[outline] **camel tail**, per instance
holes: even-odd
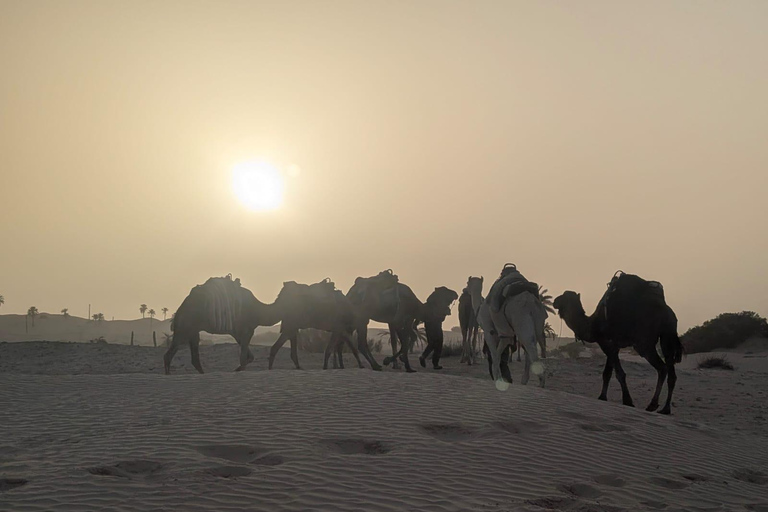
[[[684,352],[684,348],[677,333],[673,331],[668,333],[662,334],[661,339],[662,352],[664,353],[665,359],[670,358],[676,363],[680,363]]]

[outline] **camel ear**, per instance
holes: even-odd
[[[482,275],[480,278],[481,283],[482,282],[484,281],[484,277]]]
[[[577,296],[580,300],[580,293],[577,293]]]

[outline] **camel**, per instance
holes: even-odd
[[[314,328],[332,333],[331,339],[327,345],[323,369],[327,369],[328,358],[331,348],[336,346],[337,340],[348,343],[359,367],[363,368],[357,349],[350,341],[354,327],[354,312],[351,304],[344,294],[335,288],[334,283],[327,279],[321,282],[310,285],[296,283],[292,281],[285,282],[274,304],[282,311],[281,324],[281,334],[271,348],[268,368],[272,369],[275,358],[280,348],[289,340],[291,341],[291,357],[297,370],[301,369],[298,358],[297,338],[300,329]],[[343,369],[343,361],[339,358],[341,366]]]
[[[407,349],[416,338],[414,323],[422,310],[423,305],[409,287],[399,282],[398,278],[390,269],[370,278],[357,278],[354,285],[348,290],[347,296],[356,308],[356,328],[358,339],[358,348],[362,352],[364,346],[367,351],[367,327],[370,320],[388,324],[393,356],[385,358],[384,365],[392,364],[397,368],[397,356],[403,363],[407,372],[414,372],[409,363]],[[399,340],[401,346],[407,346],[406,350],[397,350]]]
[[[634,407],[626,382],[626,375],[619,360],[619,349],[631,346],[656,369],[658,376],[656,390],[646,410],[655,411],[659,406],[659,399],[664,380],[668,377],[668,392],[665,405],[659,412],[663,414],[671,414],[671,402],[676,380],[675,364],[682,361],[683,348],[678,336],[676,315],[665,302],[663,288],[659,282],[646,281],[640,277],[619,271],[613,277],[606,292],[591,316],[587,316],[581,303],[580,295],[572,291],[567,291],[555,299],[553,304],[555,308],[578,339],[598,344],[607,357],[603,377],[602,391],[598,398],[605,401],[610,380],[614,369],[622,391],[622,401],[624,405]],[[660,343],[664,360],[659,356],[656,346]]]
[[[396,320],[401,322],[400,313],[399,278],[389,269],[369,278],[358,277],[346,295],[347,298],[352,305],[355,317],[355,329],[358,339],[357,348],[368,360],[373,370],[379,371],[383,368],[376,362],[368,347],[367,334],[368,325],[371,319],[388,323]],[[341,358],[341,346],[337,340],[336,348],[337,358]]]
[[[479,325],[472,305],[471,296],[465,286],[459,299],[458,311],[460,328],[462,335],[462,355],[460,363],[465,363],[472,366],[475,363],[477,350],[477,337]]]
[[[442,353],[443,343],[443,332],[442,325],[446,316],[451,314],[450,307],[459,297],[455,291],[442,286],[436,288],[426,301],[420,318],[415,321],[414,330],[421,319],[423,320],[427,337],[427,346],[422,354],[419,358],[420,365],[426,368],[426,359],[432,353],[433,369],[438,370],[442,369],[439,362]]]
[[[529,380],[531,371],[538,376],[540,386],[544,388],[545,382],[544,368],[539,358],[536,346],[541,343],[541,339],[544,335],[544,324],[547,314],[538,297],[537,285],[524,278],[512,264],[507,264],[489,293],[485,302],[482,298],[483,278],[470,277],[467,285],[478,320],[484,331],[491,330],[484,336],[492,361],[492,377],[498,389],[503,390],[507,389],[511,380],[504,375],[501,370],[502,355],[510,345],[517,343],[525,352],[524,372],[521,382],[524,386]]]
[[[240,347],[240,364],[235,371],[242,371],[255,358],[248,348],[256,326],[271,326],[280,321],[280,312],[275,305],[264,304],[257,300],[251,292],[240,285],[239,279],[233,281],[231,274],[222,278],[210,278],[202,285],[194,286],[173,317],[171,328],[173,336],[168,349],[164,356],[165,373],[169,375],[171,362],[180,345],[187,342],[190,348],[192,364],[199,373],[204,374],[199,355],[200,331],[205,331],[210,333],[231,335]]]

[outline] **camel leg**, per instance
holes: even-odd
[[[268,369],[272,369],[275,358],[277,354],[280,349],[286,342],[289,338],[287,334],[282,331],[280,335],[271,348],[270,351],[268,366]]]
[[[657,371],[658,376],[656,389],[651,401],[645,411],[654,411],[658,409],[659,405],[659,397],[667,374],[667,370],[664,362],[655,350],[651,350],[646,354],[641,354]]]
[[[668,375],[667,381],[668,389],[668,394],[664,405],[658,413],[665,414],[671,414],[671,401],[677,378],[675,368],[675,355],[672,348],[668,349],[666,344],[661,346],[666,362],[666,367]]]
[[[359,352],[357,348],[351,339],[351,335],[347,334],[342,334],[342,339],[347,344],[355,359],[358,365],[358,368],[364,368],[359,356]]]
[[[521,379],[521,385],[527,385],[530,377],[531,362],[531,358],[529,353],[526,349],[525,354],[525,358],[523,375]],[[518,361],[520,357],[520,352],[523,352],[522,348],[518,342]]]
[[[335,370],[337,366],[337,361],[335,356],[336,348],[338,341],[337,337],[335,333],[333,333],[330,340],[326,346],[324,353],[323,371],[328,369],[328,361],[332,353],[334,354],[333,365]]]
[[[502,377],[511,384],[513,381],[510,370],[508,364],[512,354],[512,347],[510,344],[504,351],[501,358],[500,365]]]
[[[357,329],[358,349],[368,361],[371,366],[372,370],[377,371],[381,371],[382,367],[378,364],[373,356],[370,351],[367,340],[367,324],[363,324],[365,325],[360,325]]]
[[[390,358],[386,359],[384,364],[387,365],[386,361],[389,360],[392,365],[393,369],[399,369],[399,363],[397,358],[398,354],[398,337],[396,331],[390,324],[389,328],[390,334],[390,343],[392,351],[392,355]],[[402,347],[402,340],[400,340],[401,345]]]
[[[199,373],[202,374],[204,373],[200,360],[199,351],[199,345],[200,339],[199,333],[191,339],[189,343],[191,355],[192,364]]]
[[[340,339],[336,344],[335,359],[335,366],[339,367],[340,369],[344,369],[343,354],[343,343]]]
[[[415,342],[417,337],[414,331],[404,330],[398,334],[400,341],[400,348],[399,359],[404,365],[406,372],[411,373],[415,372],[410,365],[408,356],[412,346]]]
[[[613,364],[612,359],[610,355],[606,355],[606,363],[602,374],[603,380],[602,390],[600,395],[599,395],[598,399],[603,401],[607,401],[607,392],[609,385],[613,372]]]
[[[472,365],[476,362],[477,346],[478,331],[478,327],[475,323],[471,329],[472,335],[471,343],[471,347],[468,364]]]
[[[184,337],[176,333],[173,336],[171,343],[168,349],[164,355],[164,362],[165,374],[168,375],[170,374],[170,369],[172,360],[178,350],[179,346],[183,341]]]
[[[291,355],[291,358],[294,363],[296,369],[301,369],[299,362],[298,355],[298,344],[297,340],[298,336],[298,331],[294,331],[291,335],[290,339],[291,341],[291,347],[290,351]]]
[[[520,344],[516,336],[515,339],[515,348],[517,352],[517,362],[521,362],[521,358],[522,356],[521,352],[522,352]]]
[[[634,407],[634,405],[630,394],[628,388],[626,381],[626,374],[623,369],[620,362],[619,357],[618,351],[617,350],[613,356],[613,365],[615,368],[617,380],[618,380],[621,386],[622,392],[622,402],[624,406]]]
[[[470,345],[469,332],[470,330],[467,325],[460,327],[462,336],[462,356],[459,364],[469,363],[469,355]],[[423,363],[422,366],[426,366]]]

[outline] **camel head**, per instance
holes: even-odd
[[[567,320],[567,317],[570,317],[575,314],[585,315],[583,307],[581,303],[580,294],[572,291],[565,291],[564,293],[556,298],[553,303],[553,307],[558,311],[559,316]]]
[[[471,276],[468,278],[466,290],[471,294],[475,293],[482,294],[483,285],[484,277],[473,277]]]

